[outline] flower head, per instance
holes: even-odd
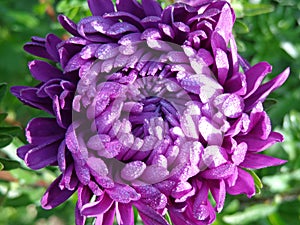
[[[60,65],[59,68],[42,60],[35,60],[29,63],[31,74],[42,83],[34,87],[13,87],[12,91],[23,103],[50,113],[52,118],[33,118],[26,127],[26,134],[29,144],[18,149],[18,154],[31,169],[39,169],[50,165],[59,167],[61,174],[50,186],[42,199],[42,205],[46,210],[56,207],[77,191],[78,197],[75,212],[77,225],[84,224],[86,217],[96,217],[97,224],[113,224],[114,217],[119,224],[134,225],[133,206],[136,207],[143,222],[148,225],[168,225],[164,216],[168,211],[173,224],[210,224],[215,220],[215,213],[222,210],[226,194],[246,194],[249,198],[256,193],[253,178],[244,169],[254,169],[283,164],[284,160],[276,159],[259,153],[275,143],[283,140],[282,135],[271,130],[271,124],[262,104],[270,92],[282,85],[289,73],[288,69],[273,79],[263,84],[264,77],[271,72],[271,66],[264,61],[252,66],[238,55],[232,29],[235,19],[234,12],[226,1],[202,1],[194,7],[183,3],[176,3],[163,9],[154,0],[143,0],[141,4],[133,0],[118,0],[115,8],[111,0],[88,0],[93,15],[83,19],[77,24],[61,14],[57,19],[72,36],[64,41],[51,33],[45,38],[32,37],[32,42],[26,44],[24,49],[31,54],[48,59]],[[215,200],[215,206],[208,199],[209,191]]]

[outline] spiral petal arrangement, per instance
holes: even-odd
[[[153,0],[144,0],[140,3],[134,0],[118,0],[115,5],[109,0],[87,0],[93,16],[84,18],[76,24],[64,15],[58,17],[59,23],[72,35],[65,41],[50,33],[46,38],[33,37],[23,48],[28,52],[49,61],[35,60],[29,63],[30,73],[41,83],[34,87],[15,86],[10,91],[25,104],[47,112],[53,116],[49,118],[34,118],[27,124],[26,135],[29,144],[19,148],[17,153],[31,169],[37,170],[47,166],[57,166],[62,173],[50,186],[42,198],[41,204],[46,209],[54,208],[65,201],[75,192],[79,195],[75,211],[76,225],[84,225],[87,217],[96,217],[95,224],[112,225],[115,219],[119,225],[133,225],[135,207],[145,225],[169,225],[164,216],[168,213],[173,224],[207,225],[213,222],[217,213],[222,211],[226,194],[236,195],[245,194],[251,198],[255,193],[254,181],[248,170],[284,164],[284,160],[274,158],[259,153],[275,143],[283,141],[283,136],[272,130],[271,123],[262,103],[271,92],[283,84],[289,74],[288,68],[270,81],[263,83],[264,78],[271,72],[271,66],[264,61],[252,66],[238,54],[232,30],[235,19],[234,11],[226,1],[199,1],[195,4],[175,3],[162,9],[159,3]],[[215,201],[208,200],[209,192]]]

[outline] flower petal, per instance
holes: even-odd
[[[146,225],[169,225],[169,223],[157,212],[153,209],[147,205],[140,202],[135,202],[134,205],[138,210],[140,216],[145,224]]]
[[[109,13],[114,11],[114,6],[111,0],[88,0],[88,4],[91,11],[94,16],[101,16],[106,13]]]
[[[249,197],[247,198],[251,198],[254,194],[255,196],[255,186],[254,181],[251,175],[245,171],[239,168],[238,169],[238,177],[234,186],[228,187],[227,188],[227,192],[232,195],[246,194]]]
[[[259,169],[272,166],[276,166],[281,165],[287,162],[288,161],[261,154],[259,154],[248,152],[245,157],[244,161],[240,164],[241,167],[251,169]]]
[[[59,183],[62,178],[62,175],[60,175],[49,187],[45,193],[41,201],[41,204],[43,208],[48,210],[56,207],[66,201],[76,190],[77,189],[75,189],[71,191],[67,189],[65,189],[61,190],[59,187]]]
[[[114,202],[107,194],[104,194],[104,196],[99,198],[94,202],[88,203],[82,206],[81,210],[81,214],[85,216],[97,216],[103,214],[108,211]]]
[[[118,224],[123,225],[134,225],[134,214],[133,209],[131,204],[128,204],[118,203],[116,207],[116,219],[118,223]]]
[[[290,69],[288,68],[283,71],[283,72],[273,79],[266,83],[260,86],[256,91],[256,92],[246,99],[245,100],[245,111],[252,109],[254,105],[256,105],[257,102],[265,100],[266,97],[273,91],[282,85],[286,80],[287,79],[290,72]]]

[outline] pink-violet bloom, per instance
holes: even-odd
[[[251,198],[255,193],[254,179],[245,169],[255,169],[284,164],[284,160],[271,157],[260,153],[275,143],[283,141],[283,136],[272,129],[270,120],[262,104],[269,94],[284,83],[290,73],[288,68],[270,81],[263,83],[264,78],[271,72],[271,67],[266,61],[251,66],[238,54],[232,30],[236,18],[228,1],[198,1],[194,6],[182,3],[175,3],[162,9],[159,3],[153,0],[142,0],[141,4],[134,0],[117,0],[115,7],[110,0],[87,0],[93,16],[84,18],[76,24],[64,15],[58,17],[59,23],[72,35],[64,41],[52,33],[43,38],[35,37],[23,47],[27,52],[52,62],[36,60],[29,63],[30,73],[41,83],[34,87],[17,86],[10,90],[25,104],[47,112],[53,116],[49,118],[34,118],[27,124],[26,135],[29,144],[19,148],[17,153],[31,169],[37,170],[47,166],[57,166],[62,173],[50,186],[41,200],[42,208],[51,209],[67,200],[76,191],[78,198],[75,211],[76,225],[84,225],[87,217],[94,217],[97,225],[112,225],[115,219],[119,225],[133,225],[135,207],[145,225],[169,225],[164,216],[168,213],[174,225],[208,225],[215,220],[216,212],[222,212],[226,194],[236,195],[245,194]],[[213,196],[215,204],[208,199],[209,192]]]

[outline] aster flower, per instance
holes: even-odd
[[[109,0],[89,0],[88,4],[93,15],[75,23],[62,14],[57,19],[72,36],[65,41],[50,33],[46,38],[35,37],[23,47],[29,53],[50,60],[53,64],[36,59],[28,64],[31,74],[42,83],[34,87],[15,86],[10,90],[25,104],[48,112],[52,118],[34,118],[27,125],[26,134],[29,144],[19,148],[17,153],[31,169],[39,169],[48,166],[57,166],[62,173],[50,186],[40,202],[45,209],[51,209],[64,202],[76,191],[78,196],[75,212],[77,225],[83,225],[87,217],[96,217],[96,224],[113,224],[115,217],[118,224],[134,225],[133,206],[146,225],[168,225],[164,217],[168,211],[173,224],[210,224],[214,221],[216,212],[221,212],[227,193],[232,195],[245,194],[250,197],[256,193],[253,179],[245,169],[257,169],[281,164],[286,161],[259,153],[275,143],[283,140],[282,135],[272,131],[270,120],[262,104],[269,94],[284,83],[289,73],[289,68],[271,80],[262,84],[263,79],[271,72],[271,66],[263,61],[251,67],[238,53],[232,31],[235,18],[234,12],[226,1],[201,1],[193,6],[182,3],[176,3],[163,9],[154,0],[143,0],[141,4],[133,0],[118,0],[115,7]],[[208,198],[210,192],[216,203],[210,202]]]

